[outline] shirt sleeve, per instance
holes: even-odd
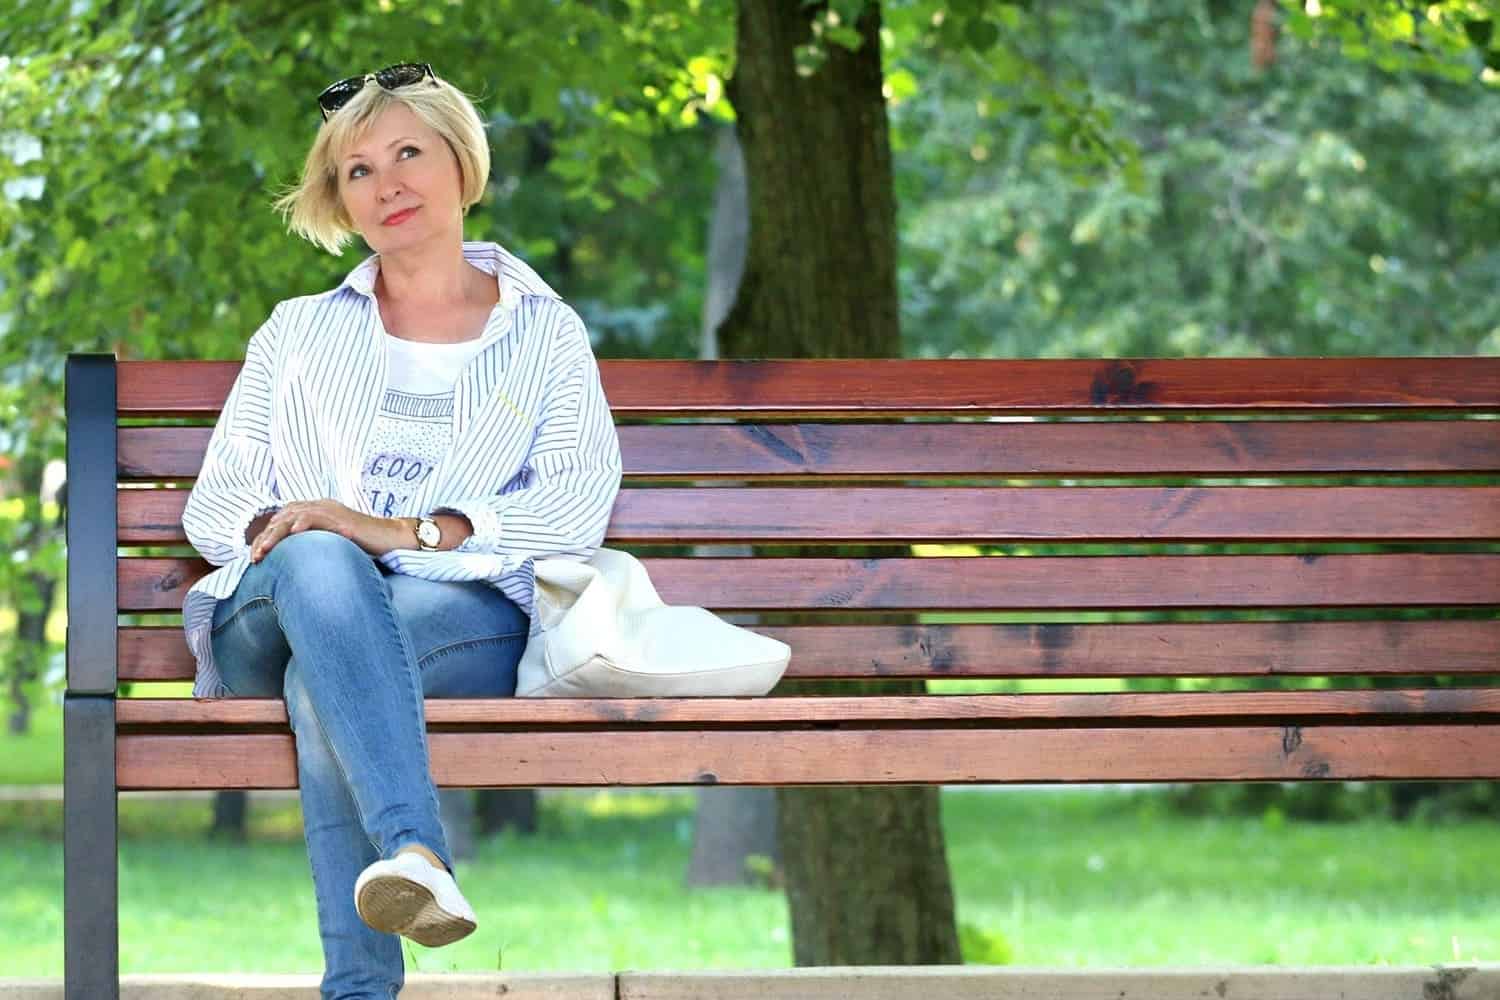
[[[209,441],[204,461],[184,509],[181,523],[190,542],[203,558],[217,567],[249,555],[250,547],[244,537],[249,524],[261,513],[279,508],[281,501],[276,494],[270,448],[272,358],[278,330],[279,304],[248,344],[246,356]]]
[[[531,450],[521,470],[497,494],[449,501],[433,509],[435,513],[460,513],[468,518],[475,532],[455,551],[501,555],[507,568],[519,567],[529,557],[573,555],[586,560],[603,541],[622,478],[622,457],[617,433],[583,322],[574,313],[561,331],[560,358],[552,365],[556,375],[545,395]]]

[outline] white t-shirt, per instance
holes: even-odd
[[[451,442],[455,384],[464,367],[480,349],[481,338],[451,344],[411,342],[386,333],[389,368],[388,385],[371,431],[361,473],[361,486],[374,517],[415,516],[425,512],[408,510],[406,506],[420,485],[434,475]]]

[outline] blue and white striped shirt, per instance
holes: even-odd
[[[578,315],[525,263],[493,242],[464,242],[467,262],[497,277],[500,298],[481,337],[482,346],[455,383],[452,440],[439,469],[410,498],[406,514],[452,511],[468,516],[475,534],[462,550],[395,549],[379,558],[392,571],[431,580],[483,580],[513,599],[535,622],[533,560],[544,556],[587,560],[602,543],[622,477],[621,448],[586,329]],[[215,602],[231,595],[250,563],[245,531],[257,515],[293,500],[332,498],[353,509],[372,514],[360,481],[368,435],[389,378],[385,332],[373,292],[379,256],[370,256],[331,291],[281,301],[248,343],[245,360],[211,437],[203,464],[181,519],[189,541],[216,569],[193,585],[184,600],[183,628],[198,665],[193,696],[208,699],[228,695],[213,661],[210,632]]]

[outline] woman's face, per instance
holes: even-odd
[[[340,197],[357,230],[376,253],[386,253],[418,244],[451,232],[454,240],[461,240],[463,212],[460,203],[461,177],[457,159],[445,140],[421,121],[406,105],[397,102],[380,114],[360,141],[347,150],[338,165]]]

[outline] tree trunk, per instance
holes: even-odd
[[[740,0],[735,72],[726,89],[736,111],[750,194],[749,253],[737,300],[719,331],[719,349],[726,358],[900,357],[895,202],[880,56],[878,4],[868,4],[856,27],[864,41],[858,53],[829,44],[827,61],[810,76],[796,73],[795,48],[811,39],[810,19],[827,17],[825,4],[803,8],[783,0]],[[936,787],[828,788],[778,789],[777,806],[796,965],[951,964],[961,961]],[[777,693],[921,691],[923,684],[817,684],[785,682]],[[827,547],[806,554],[829,555]]]
[[[535,788],[518,788],[514,789],[481,789],[476,792],[477,802],[478,834],[484,836],[499,832],[508,826],[528,835],[537,833],[537,818],[538,796]]]
[[[7,720],[7,731],[13,735],[23,735],[29,731],[31,708],[27,687],[42,677],[48,657],[46,624],[56,598],[57,578],[44,573],[25,570],[22,575],[37,596],[33,606],[21,606],[17,599],[17,622],[8,664],[0,663],[0,668],[8,674],[10,710]],[[16,494],[26,498],[28,512],[34,511],[16,541],[16,548],[33,552],[64,530],[66,494],[62,488],[58,490],[59,509],[56,519],[49,523],[45,520],[41,507],[47,460],[41,449],[33,448],[17,459]]]
[[[9,732],[14,735],[23,735],[29,731],[31,705],[24,686],[41,677],[48,657],[47,641],[45,632],[47,620],[53,607],[57,586],[57,578],[45,574],[32,572],[26,575],[39,598],[40,606],[37,611],[21,611],[18,615],[16,630],[16,662],[12,665],[11,680],[12,713],[8,721]]]
[[[786,885],[793,930],[794,955],[797,966],[874,964],[896,965],[960,963],[953,901],[936,788],[913,786],[779,788],[778,803]]]
[[[810,40],[810,18],[825,16],[826,4],[801,9],[782,0],[742,0],[739,6],[736,73],[725,86],[736,112],[750,195],[749,255],[736,303],[718,334],[723,358],[899,357],[900,353],[895,202],[878,37],[879,7],[870,4],[858,27],[866,42],[857,54],[830,43],[828,61],[810,78],[797,75],[793,48]]]
[[[248,796],[244,790],[220,790],[215,793],[213,804],[213,821],[209,833],[210,838],[243,841],[247,838],[247,818]]]
[[[773,790],[765,788],[724,786],[699,788],[694,831],[693,852],[685,882],[692,887],[777,883],[783,882],[778,846],[776,798]],[[769,868],[766,872],[755,871],[751,858],[765,858]]]
[[[475,791],[465,788],[439,788],[437,793],[441,823],[449,850],[455,860],[465,861],[473,858],[475,838]]]

